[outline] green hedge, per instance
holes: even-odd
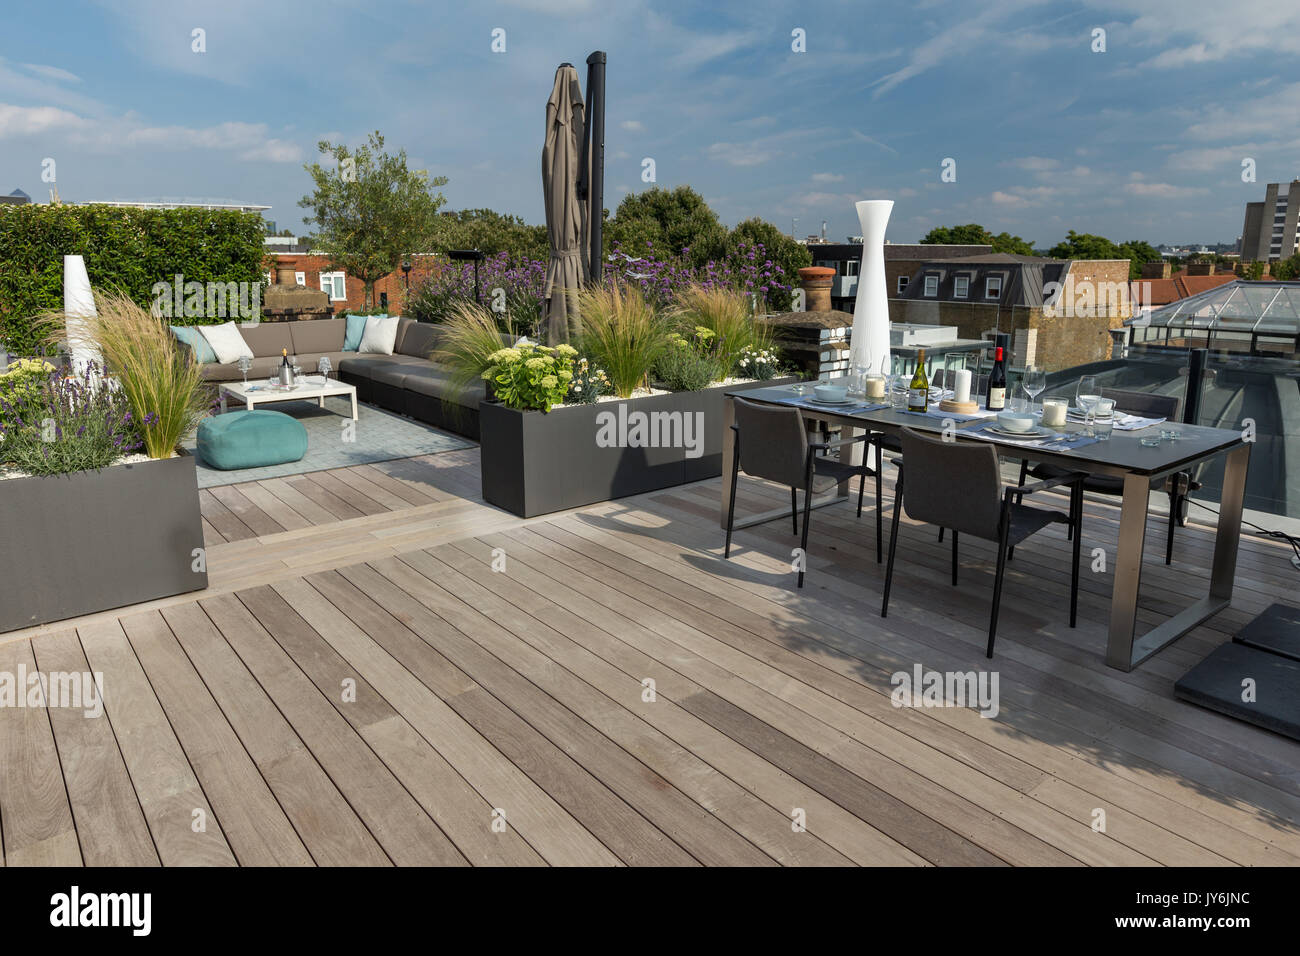
[[[0,341],[19,354],[34,354],[40,349],[31,319],[38,314],[62,309],[63,255],[83,254],[90,280],[95,288],[120,288],[146,309],[153,304],[153,286],[159,282],[171,283],[178,272],[186,282],[264,282],[263,220],[257,213],[194,209],[144,209],[94,205],[83,206],[26,204],[18,206],[0,205]],[[171,319],[172,324],[199,324],[203,319]]]

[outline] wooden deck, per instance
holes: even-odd
[[[927,529],[904,523],[889,619],[878,617],[883,570],[874,560],[873,520],[839,505],[816,512],[806,588],[795,591],[789,526],[781,521],[740,532],[731,562],[721,562],[715,481],[524,522],[478,501],[477,450],[211,490],[202,495],[212,586],[209,591],[0,638],[0,671],[102,671],[107,713],[97,720],[65,708],[0,708],[0,863],[23,864],[669,864],[1096,864],[1300,864],[1300,747],[1291,741],[1173,700],[1172,681],[1275,597],[1295,591],[1286,548],[1255,537],[1243,538],[1235,607],[1128,675],[1103,666],[1110,574],[1084,572],[1078,629],[1066,627],[1069,550],[1055,527],[1019,546],[1009,572],[995,660],[983,658],[992,547],[963,541],[962,583],[948,584],[949,550]],[[928,670],[997,671],[1001,711],[991,720],[968,708],[894,708],[889,675],[921,665]],[[1163,533],[1152,522],[1142,617],[1154,621],[1203,589],[1212,537],[1203,525],[1181,530],[1174,568],[1162,566]],[[1089,501],[1083,546],[1114,549],[1119,512],[1111,503]],[[742,481],[739,511],[780,506],[788,492]]]

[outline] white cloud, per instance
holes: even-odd
[[[1028,201],[1025,198],[1002,191],[995,191],[991,194],[990,198],[993,203],[1000,205],[1021,206],[1028,205]]]
[[[625,130],[635,132],[642,132],[645,128],[643,124],[637,120],[625,120],[620,123],[620,127]]]
[[[34,107],[23,107],[0,103],[0,139],[37,135],[44,135],[56,131],[65,131],[79,129],[86,123],[82,118],[69,111],[50,106]]]
[[[49,65],[24,63],[20,65],[33,74],[56,82],[81,83],[81,78],[75,74],[61,68]]]
[[[1209,189],[1198,187],[1182,187],[1167,183],[1147,182],[1134,181],[1124,185],[1123,190],[1128,194],[1144,198],[1179,199],[1205,195],[1209,193]]]
[[[1022,169],[1033,172],[1039,172],[1052,170],[1058,168],[1060,164],[1058,160],[1044,157],[1029,156],[1008,160],[1004,165]]]
[[[706,156],[710,159],[741,167],[759,165],[764,163],[771,159],[772,154],[756,147],[752,144],[719,142],[710,145],[705,151]]]
[[[830,183],[843,181],[844,176],[839,174],[824,172],[813,173],[811,177],[812,182],[825,183]]]

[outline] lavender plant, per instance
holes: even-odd
[[[156,417],[152,412],[139,419],[134,415],[126,392],[104,380],[99,369],[91,363],[79,374],[62,374],[49,377],[41,385],[37,394],[24,404],[19,414],[0,420],[0,462],[32,475],[54,475],[106,467],[124,456],[141,450],[144,446],[142,431],[155,424]]]

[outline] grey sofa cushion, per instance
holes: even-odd
[[[282,356],[282,350],[287,350],[291,355],[294,351],[294,344],[289,327],[289,323],[275,322],[260,322],[255,325],[239,326],[240,333],[256,357]]]
[[[242,381],[244,376],[236,364],[207,363],[201,366],[202,376],[205,381],[219,382]],[[248,372],[248,379],[252,381],[259,378],[266,378],[280,367],[282,357],[278,352],[272,356],[255,357]]]
[[[399,354],[395,354],[391,356],[372,354],[343,353],[340,369],[354,375],[374,380],[380,371],[395,369],[402,371],[428,366],[428,360]]]
[[[293,342],[298,355],[342,352],[346,328],[346,319],[320,319],[289,323]]]
[[[395,351],[402,354],[422,358],[427,358],[437,345],[439,337],[439,327],[430,323],[413,322],[405,327],[401,340]]]
[[[462,389],[455,389],[451,371],[441,366],[431,365],[424,368],[408,372],[404,378],[403,387],[409,391],[430,397],[442,399],[461,405],[474,408],[486,397],[486,384],[481,380],[472,381]]]

